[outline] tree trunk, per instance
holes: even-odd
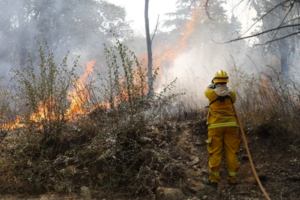
[[[288,44],[284,43],[280,45],[279,44],[280,49],[280,53],[281,69],[281,74],[283,79],[286,80],[288,77],[289,79],[290,74],[289,63],[288,65],[289,58],[289,54],[291,54],[290,50],[286,45]]]
[[[148,95],[152,97],[154,96],[153,82],[152,65],[152,49],[151,45],[152,42],[150,38],[149,20],[148,15],[149,0],[145,0],[145,20],[146,38],[147,45],[148,61],[148,85],[149,89],[148,91]]]

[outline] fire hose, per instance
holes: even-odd
[[[252,159],[247,142],[247,141],[242,125],[241,121],[234,107],[233,105],[233,108],[236,115],[239,126],[242,134],[243,142],[244,142],[248,157],[252,170],[252,171],[259,186],[262,192],[267,200],[271,200],[270,197],[269,197],[261,183],[261,182],[258,176],[252,160]]]

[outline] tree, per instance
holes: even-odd
[[[189,32],[189,38],[186,42],[190,45],[195,44],[195,39],[199,43],[211,43],[214,35],[216,40],[220,37],[227,38],[236,30],[231,29],[234,27],[229,22],[227,14],[225,9],[222,5],[226,2],[222,0],[216,0],[207,2],[200,0],[179,0],[177,3],[177,10],[173,13],[168,13],[171,19],[166,21],[164,24],[167,27],[174,27],[172,33],[176,34],[180,39],[185,32]],[[240,24],[234,22],[237,29]],[[190,22],[193,22],[188,25],[186,25]],[[232,19],[236,19],[233,16]]]
[[[245,33],[234,39],[229,42],[257,37],[259,41],[259,44],[263,45],[264,51],[279,57],[281,64],[281,72],[284,78],[290,75],[290,64],[294,54],[295,56],[296,51],[299,51],[299,42],[296,42],[299,40],[300,28],[300,18],[299,13],[300,5],[300,1],[290,0],[281,1],[279,0],[274,0],[272,1],[268,0],[260,1],[256,0],[252,0],[250,5],[254,8],[257,13],[257,17],[256,17],[254,22]],[[261,23],[260,30],[253,32],[248,36],[242,36],[249,32],[257,24]]]
[[[211,52],[212,55],[216,55],[216,42],[227,40],[234,34],[236,34],[235,32],[240,30],[241,25],[236,21],[236,17],[232,16],[230,21],[223,5],[226,2],[222,0],[218,0],[210,1],[207,5],[206,1],[196,0],[179,0],[178,3],[176,12],[172,13],[169,13],[171,20],[166,21],[164,25],[168,27],[174,27],[171,33],[174,43],[181,43],[177,46],[184,52],[192,49],[196,49],[199,55],[198,58],[203,57],[204,60],[200,61],[212,61],[211,56],[207,57],[207,55]],[[228,48],[224,45],[219,45],[218,49]]]
[[[50,48],[59,59],[68,51],[83,51],[91,57],[102,48],[102,43],[108,43],[113,37],[113,33],[121,38],[125,38],[130,32],[129,26],[125,19],[125,10],[106,1],[90,0],[83,1],[75,0],[67,0],[63,1],[55,0],[51,1],[43,0],[21,0],[16,2],[8,0],[0,0],[0,13],[2,30],[0,33],[0,41],[2,36],[6,42],[5,51],[0,51],[1,55],[8,63],[12,62],[16,65],[24,65],[27,52],[37,52],[35,38],[40,39],[45,38]]]
[[[147,47],[148,61],[148,78],[149,96],[153,97],[154,95],[153,82],[152,65],[152,42],[150,37],[149,20],[148,16],[149,4],[149,0],[145,0],[145,20],[146,38]]]
[[[289,62],[292,60],[292,56],[295,52],[297,42],[296,41],[296,32],[300,33],[299,29],[295,29],[295,27],[300,27],[299,20],[299,15],[298,13],[299,9],[299,5],[294,8],[296,2],[292,1],[284,1],[289,3],[285,4],[284,2],[277,0],[270,2],[266,1],[262,3],[256,0],[252,2],[254,8],[257,12],[257,20],[260,20],[262,23],[262,27],[261,31],[266,31],[269,33],[259,35],[258,37],[261,43],[266,44],[265,49],[270,51],[271,54],[274,54],[279,56],[281,64],[281,72],[284,78],[290,76],[290,66]],[[268,31],[272,29],[275,28],[277,29],[273,31]],[[298,12],[295,8],[297,9],[298,6]],[[297,17],[298,19],[293,18]]]
[[[300,19],[299,15],[300,1],[298,0],[293,0],[277,1],[279,0],[272,1],[266,0],[262,1],[253,0],[249,1],[257,12],[258,16],[256,17],[255,21],[248,29],[244,34],[237,38],[231,41],[241,40],[271,33],[277,32],[282,29],[294,28],[294,32],[290,32],[285,35],[281,37],[275,36],[277,37],[271,38],[263,44],[271,43],[271,42],[279,40],[299,34],[300,32],[299,25],[300,27]],[[261,30],[261,31],[254,33],[248,36],[242,36],[246,33],[250,31],[252,27],[253,27],[263,20],[268,20],[265,18],[272,18],[272,16],[275,21],[279,21],[280,23],[273,27],[269,27]],[[245,1],[241,0],[240,2]]]

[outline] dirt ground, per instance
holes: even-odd
[[[227,172],[224,157],[222,158],[221,180],[217,187],[204,185],[201,180],[208,177],[209,168],[208,167],[208,157],[205,140],[207,139],[207,127],[205,122],[195,118],[196,119],[180,120],[170,122],[158,127],[160,134],[166,132],[171,138],[167,145],[164,145],[160,148],[164,148],[169,151],[171,156],[180,162],[184,168],[186,179],[177,181],[171,184],[166,180],[160,179],[162,187],[168,187],[181,189],[186,196],[186,200],[261,200],[266,199],[256,181],[252,171],[245,147],[244,142],[241,142],[240,151],[238,155],[240,166],[238,173],[238,184],[234,186],[229,185],[226,178]],[[259,178],[266,192],[272,200],[296,200],[300,199],[300,147],[295,145],[293,140],[294,136],[289,135],[289,133],[278,133],[274,134],[265,130],[263,127],[256,130],[249,131],[245,130],[248,144],[253,162]],[[140,197],[138,198],[129,198],[132,199],[154,199],[150,197]]]
[[[227,182],[226,178],[227,174],[225,162],[223,156],[222,165],[222,169],[220,173],[222,178],[217,189],[210,186],[204,186],[201,182],[201,178],[208,177],[208,155],[206,151],[206,146],[205,141],[207,137],[206,126],[204,122],[200,122],[196,120],[189,120],[180,124],[179,138],[178,145],[181,150],[181,154],[182,162],[185,166],[188,173],[188,179],[185,190],[186,194],[192,199],[207,199],[256,200],[265,199],[253,175],[245,147],[244,142],[241,143],[239,156],[240,169],[238,173],[238,186],[230,186]],[[259,130],[246,133],[249,148],[257,172],[263,186],[271,199],[286,199],[295,200],[300,199],[300,172],[299,147],[295,146],[291,138],[287,134],[289,133],[273,134]],[[199,162],[195,165],[191,165],[196,158],[199,158]]]
[[[238,184],[235,186],[228,185],[226,178],[227,175],[224,157],[222,161],[221,180],[218,187],[204,185],[201,180],[208,177],[208,155],[206,150],[207,128],[204,121],[197,119],[187,119],[183,120],[176,120],[162,124],[156,128],[159,133],[156,137],[160,137],[159,134],[168,134],[169,141],[161,141],[159,146],[169,152],[173,159],[177,160],[183,168],[186,178],[177,180],[171,183],[163,178],[159,180],[162,187],[175,188],[180,189],[186,197],[186,200],[200,200],[204,199],[209,200],[261,200],[265,199],[253,175],[245,147],[242,141],[239,155],[240,169],[238,173]],[[248,143],[254,164],[263,186],[272,200],[295,200],[300,199],[300,163],[299,146],[295,145],[291,136],[287,133],[273,134],[260,129],[255,131],[246,131]],[[97,191],[91,191],[92,199],[109,200],[144,200],[157,199],[155,196],[127,197],[126,198],[114,191],[105,195],[97,193]],[[16,196],[2,196],[0,199],[12,200],[17,199],[84,199],[78,195],[60,196],[53,194],[36,197]]]

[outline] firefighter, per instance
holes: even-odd
[[[228,174],[227,179],[230,184],[237,184],[236,174],[239,168],[239,165],[237,155],[239,151],[240,140],[238,134],[239,136],[239,128],[236,116],[233,108],[233,104],[236,100],[236,96],[235,92],[228,90],[227,83],[229,82],[229,78],[226,72],[220,69],[215,75],[211,83],[205,91],[205,95],[209,101],[209,109],[207,118],[208,132],[208,139],[206,140],[209,157],[209,166],[210,170],[208,183],[217,184],[220,178],[219,174],[222,155],[223,150],[224,150]]]

